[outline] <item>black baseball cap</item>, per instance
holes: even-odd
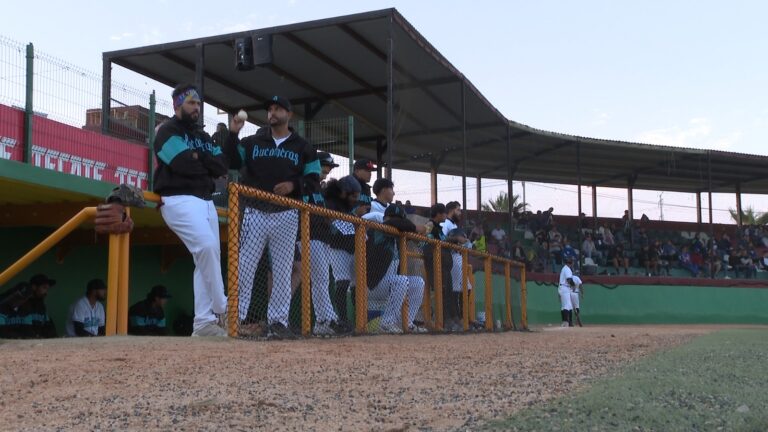
[[[569,256],[568,256],[566,257],[565,257],[564,261],[567,263],[573,263],[573,257]]]
[[[289,112],[292,111],[292,106],[289,100],[283,97],[279,96],[274,96],[266,102],[264,106],[265,110],[269,110],[272,105],[276,105],[280,106]]]
[[[448,237],[467,237],[466,233],[463,229],[459,228],[455,228],[448,233]]]
[[[336,164],[332,156],[327,152],[318,152],[317,155],[321,165],[324,165],[329,166],[333,168],[339,167],[339,164]]]
[[[101,279],[93,279],[88,282],[86,292],[89,293],[93,291],[105,289],[107,288],[106,283]]]
[[[155,285],[150,291],[146,297],[152,299],[157,298],[162,298],[166,299],[172,297],[165,286],[161,285]]]
[[[29,284],[36,286],[46,285],[47,284],[50,288],[56,284],[56,280],[50,279],[46,275],[42,274],[36,274],[30,279]]]
[[[406,213],[400,205],[396,204],[390,204],[386,209],[384,213],[384,217],[398,217],[404,219],[407,217]]]
[[[376,166],[375,166],[374,162],[368,159],[357,159],[359,160],[355,161],[353,169],[355,170],[362,169],[366,170],[370,172],[376,170]]]

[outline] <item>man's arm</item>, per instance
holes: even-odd
[[[172,134],[167,128],[161,128],[158,132],[154,146],[157,157],[164,163],[169,166],[174,173],[186,177],[198,177],[202,175],[208,175],[209,171],[204,165],[200,158],[200,153],[196,151],[192,151],[187,145],[185,139],[181,136]]]
[[[240,169],[243,165],[246,159],[245,154],[245,148],[243,143],[239,138],[237,132],[231,131],[225,135],[222,147],[225,154],[228,160],[229,169]]]
[[[83,337],[89,337],[94,336],[94,335],[86,331],[84,327],[84,323],[83,322],[75,321],[73,320],[74,331],[75,331],[76,336]]]
[[[228,171],[228,159],[220,147],[212,144],[210,153],[205,151],[200,153],[202,163],[212,177],[220,177],[226,175]],[[212,143],[212,140],[208,134],[204,134],[208,142]]]

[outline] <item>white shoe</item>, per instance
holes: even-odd
[[[216,321],[214,321],[207,324],[201,328],[192,332],[192,337],[227,337],[228,335],[227,331],[218,325]]]
[[[395,334],[402,334],[403,332],[401,327],[396,324],[388,324],[381,322],[379,328],[380,328],[380,332],[384,333]]]
[[[569,325],[570,324],[566,321],[564,321],[561,323],[561,327],[568,327]]]
[[[409,333],[413,333],[422,334],[430,332],[427,328],[413,324],[411,324],[408,329]]]

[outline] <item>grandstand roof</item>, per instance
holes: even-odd
[[[739,183],[743,193],[768,193],[768,157],[705,150],[678,148],[586,138],[539,130],[508,120],[394,8],[354,15],[104,53],[105,63],[114,63],[171,86],[183,81],[195,82],[195,65],[202,46],[204,51],[204,98],[212,104],[231,113],[245,106],[251,119],[260,124],[265,121],[265,112],[259,108],[271,95],[278,94],[290,98],[299,117],[317,120],[354,115],[356,155],[377,159],[377,144],[387,136],[388,68],[388,37],[392,37],[393,123],[395,142],[392,159],[393,168],[428,172],[433,166],[442,174],[463,175],[464,130],[466,134],[466,175],[507,180],[509,166],[514,167],[514,180],[569,184],[577,184],[577,152],[581,155],[581,184],[624,188],[632,181],[636,189],[694,192],[708,190],[710,167],[713,192],[733,192]],[[271,64],[248,71],[237,71],[234,66],[234,44],[236,39],[267,34],[273,35],[274,60]],[[511,156],[507,159],[507,138],[511,144]]]

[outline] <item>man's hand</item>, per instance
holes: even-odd
[[[356,216],[361,217],[366,214],[370,212],[370,206],[366,205],[359,205],[355,210],[355,214]]]
[[[235,116],[232,116],[232,120],[230,122],[230,131],[233,133],[238,134],[244,125],[245,121],[240,119],[237,115],[233,115]]]
[[[290,194],[294,191],[294,186],[293,182],[287,181],[285,182],[279,183],[274,187],[273,192],[278,195],[285,196],[289,195]]]

